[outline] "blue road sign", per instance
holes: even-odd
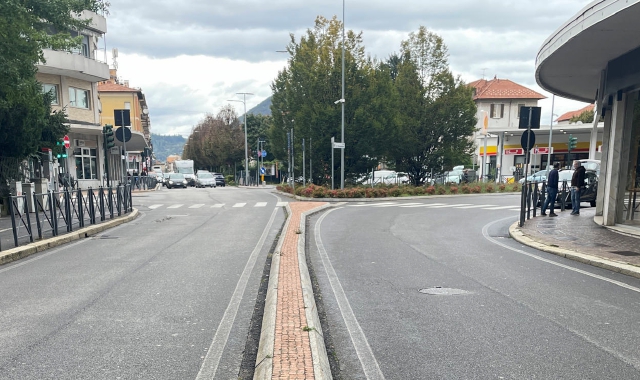
[[[260,174],[264,174],[266,173],[266,169],[263,167],[261,167],[260,170]]]
[[[267,153],[267,151],[266,150],[262,150],[262,157],[266,157]]]

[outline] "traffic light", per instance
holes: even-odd
[[[569,137],[568,146],[569,150],[573,150],[576,149],[577,145],[577,137],[573,137],[571,134]]]
[[[105,143],[105,146],[107,150],[115,146],[114,137],[113,126],[108,124],[103,127],[103,131]]]

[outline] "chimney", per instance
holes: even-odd
[[[124,80],[124,85],[125,87],[129,87],[129,80]]]

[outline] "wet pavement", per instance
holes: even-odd
[[[526,220],[525,225],[519,228],[515,223],[510,230],[512,237],[523,244],[549,252],[570,258],[572,252],[578,254],[582,258],[578,261],[589,262],[585,258],[592,257],[595,262],[609,263],[606,265],[596,265],[638,277],[640,277],[640,227],[625,226],[607,227],[602,226],[594,221],[595,213],[595,208],[582,208],[579,216],[570,215],[570,210],[557,211],[558,217],[539,216]],[[595,265],[592,261],[588,263]]]

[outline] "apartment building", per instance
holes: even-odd
[[[102,182],[104,155],[102,148],[102,128],[100,124],[101,107],[97,87],[98,82],[109,79],[109,70],[104,52],[99,45],[107,30],[106,17],[85,10],[80,17],[84,19],[92,19],[91,23],[85,30],[73,32],[82,37],[81,47],[72,52],[43,49],[46,62],[38,65],[37,80],[43,84],[43,90],[53,92],[52,109],[58,111],[64,110],[69,120],[71,145],[67,153],[68,157],[59,159],[55,167],[55,177],[51,179],[57,182],[60,174],[66,174],[78,181],[78,185],[83,188],[101,186]]]

